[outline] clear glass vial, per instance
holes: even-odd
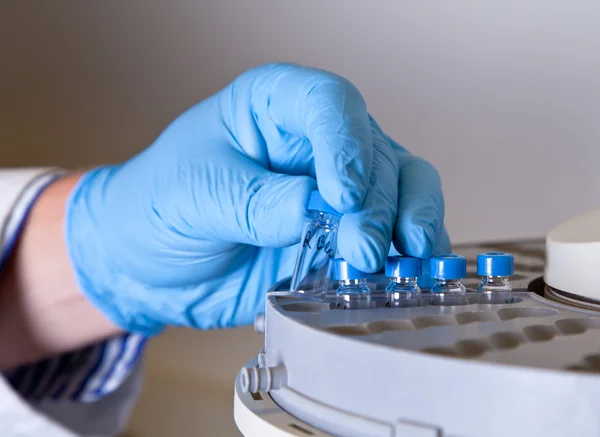
[[[340,219],[342,215],[333,208],[323,199],[318,191],[313,191],[310,196],[307,209],[308,215],[305,223],[290,287],[291,292],[311,298],[324,299],[329,285],[328,274],[330,268],[331,260],[335,258],[337,250],[337,235]]]
[[[336,293],[337,298],[336,307],[339,309],[366,309],[371,307],[371,291],[367,284],[367,280],[371,275],[355,268],[342,259],[339,258],[334,260],[331,269],[331,278],[339,283]]]
[[[502,301],[509,303],[513,301],[512,292],[512,286],[510,282],[510,278],[514,273],[514,259],[513,255],[501,252],[489,252],[477,255],[477,273],[482,279],[477,291],[481,293],[483,301]]]
[[[462,282],[466,275],[466,268],[467,262],[466,258],[460,255],[449,254],[430,258],[430,275],[434,281],[431,290],[431,294],[448,295],[461,295],[465,293],[466,289]]]
[[[418,258],[399,256],[395,256],[387,258],[386,265],[385,274],[389,279],[389,283],[386,288],[386,295],[387,301],[386,306],[391,307],[400,307],[409,306],[410,301],[414,301],[421,296],[421,290],[417,282],[418,277],[422,274],[422,261]]]

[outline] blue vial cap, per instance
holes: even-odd
[[[480,276],[512,276],[514,273],[514,259],[513,255],[501,252],[488,252],[490,253],[479,254],[477,257],[477,274]]]
[[[452,279],[461,279],[466,277],[466,271],[467,261],[464,256],[451,254],[434,257],[430,258],[430,276],[435,279],[449,280]]]
[[[311,194],[309,198],[308,206],[307,210],[314,210],[319,211],[330,214],[340,217],[343,215],[337,211],[326,202],[321,196],[319,191],[315,190]]]
[[[391,257],[388,257],[386,263],[385,274],[387,277],[404,278],[412,278],[420,276],[422,272],[422,262],[419,258],[400,256],[395,256]]]
[[[369,273],[363,272],[350,265],[348,262],[341,258],[337,258],[332,261],[331,270],[331,275],[332,279],[337,280],[352,280],[365,279],[371,276]]]
[[[430,264],[429,260],[425,261],[422,261],[421,266],[421,268],[422,272],[420,278],[419,276],[417,282],[419,286],[420,287],[424,289],[430,288],[433,284],[433,280],[430,275]]]

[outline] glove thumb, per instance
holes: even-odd
[[[232,184],[235,188],[225,195],[235,217],[233,221],[229,218],[230,223],[235,224],[233,228],[229,226],[229,232],[223,229],[229,235],[221,235],[224,239],[233,242],[257,246],[278,248],[292,245],[300,241],[306,212],[306,208],[310,194],[317,187],[316,180],[306,176],[293,176],[273,173],[255,164],[246,167],[245,171],[238,173]],[[221,204],[221,209],[226,205]]]

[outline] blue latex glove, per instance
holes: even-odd
[[[431,165],[408,152],[384,134],[369,114],[357,88],[341,77],[318,70],[289,65],[275,64],[248,70],[221,92],[194,106],[173,122],[148,149],[121,165],[100,167],[85,174],[72,192],[67,208],[66,233],[68,249],[79,284],[86,296],[114,322],[125,329],[152,336],[168,325],[191,326],[205,329],[251,324],[256,313],[264,310],[265,293],[271,285],[292,273],[310,192],[318,187],[326,200],[343,214],[338,237],[340,254],[360,270],[375,271],[383,265],[392,240],[399,253],[426,258],[434,252],[448,252],[450,243],[443,227],[444,205],[439,175]]]

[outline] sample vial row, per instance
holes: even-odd
[[[364,306],[370,299],[370,291],[367,285],[368,274],[359,271],[341,259],[337,259],[337,232],[342,215],[328,204],[316,190],[310,194],[307,208],[308,212],[290,286],[290,292],[314,299],[324,299],[330,287],[330,279],[339,281],[338,294],[341,306]],[[434,257],[429,260],[430,275],[434,282],[430,290],[437,300],[442,302],[449,297],[459,295],[466,292],[462,280],[466,275],[466,259],[462,256],[453,254]],[[408,257],[391,257],[387,260],[386,275],[391,279],[387,291],[390,306],[395,306],[397,301],[402,302],[411,297],[420,295],[417,279],[422,273],[422,260]],[[483,278],[478,290],[483,293],[502,293],[510,300],[511,289],[509,278],[513,273],[513,256],[502,253],[489,253],[478,256],[478,273]]]
[[[509,279],[514,273],[514,257],[510,254],[499,252],[489,252],[477,256],[477,274],[482,278],[477,291],[482,294],[484,301],[503,301],[509,304],[512,300],[512,287]],[[393,307],[411,306],[410,302],[421,298],[421,289],[416,281],[422,274],[422,260],[410,257],[388,257],[385,274],[390,279],[386,289],[386,306]],[[465,294],[466,289],[462,282],[466,275],[467,259],[460,255],[450,254],[433,257],[429,260],[429,269],[433,284],[428,294],[434,304],[442,304]],[[330,275],[331,279],[338,281],[337,296],[337,307],[341,309],[356,309],[372,307],[371,298],[373,293],[367,283],[371,275],[355,268],[342,259],[334,259]]]

